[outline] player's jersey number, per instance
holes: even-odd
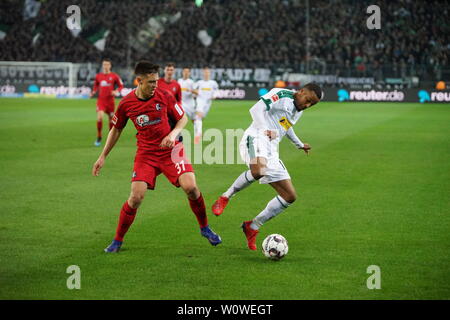
[[[185,167],[184,160],[181,161],[176,163],[175,162],[175,166],[177,170],[177,174],[179,174],[184,171],[186,170]]]

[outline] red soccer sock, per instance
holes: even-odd
[[[199,198],[195,200],[193,200],[189,199],[190,206],[197,219],[200,226],[200,228],[206,227],[208,225],[208,221],[206,213],[205,205],[204,200],[202,194],[200,194]]]
[[[129,228],[133,222],[135,218],[137,210],[132,208],[128,205],[128,201],[126,201],[122,207],[120,214],[118,226],[116,231],[116,235],[114,239],[115,240],[119,241],[123,241],[123,239]]]
[[[102,127],[103,121],[97,121],[97,137],[100,138],[102,137]]]

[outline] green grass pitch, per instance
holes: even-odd
[[[205,197],[211,226],[222,236],[223,244],[214,248],[202,237],[183,191],[175,188],[161,174],[155,191],[149,191],[119,254],[105,254],[103,250],[113,238],[120,208],[128,196],[135,148],[135,128],[129,123],[98,178],[91,177],[91,167],[101,151],[92,145],[96,134],[94,100],[9,99],[3,98],[0,103],[0,299],[450,299],[450,107],[444,104],[321,103],[305,113],[295,128],[300,138],[313,146],[309,157],[285,140],[281,146],[281,156],[291,175],[299,196],[295,204],[261,228],[258,246],[267,234],[280,233],[289,240],[289,254],[278,263],[266,259],[260,251],[248,251],[240,225],[242,221],[253,218],[275,194],[270,186],[254,184],[234,197],[222,217],[215,217],[210,212],[212,203],[246,167],[242,165],[195,165],[198,184]],[[203,128],[246,128],[250,122],[249,108],[253,101],[215,101]],[[66,286],[68,265],[78,265],[81,269],[81,290],[69,290]],[[370,264],[381,268],[381,290],[369,290],[366,285]]]

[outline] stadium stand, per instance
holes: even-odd
[[[368,30],[366,24],[368,1],[337,1],[323,0],[313,1],[310,12],[310,58],[306,56],[305,9],[305,0],[276,0],[242,1],[207,0],[201,7],[196,7],[193,1],[166,1],[164,5],[155,0],[117,1],[105,1],[83,0],[77,3],[82,9],[82,33],[76,38],[67,27],[64,13],[72,0],[42,0],[38,15],[25,20],[23,10],[15,1],[1,1],[0,6],[0,25],[8,32],[0,42],[0,61],[45,61],[76,62],[99,61],[103,57],[109,57],[118,65],[125,65],[144,57],[153,61],[172,61],[193,66],[240,67],[289,67],[304,72],[308,64],[308,72],[317,74],[330,73],[345,76],[365,76],[369,74],[376,77],[397,76],[419,76],[423,78],[440,79],[443,66],[448,68],[450,44],[450,25],[447,8],[442,8],[438,1],[376,1],[383,11],[382,30]],[[163,26],[156,34],[145,52],[133,46],[133,37],[150,17],[162,17]],[[98,49],[85,39],[99,30],[109,30],[104,50]],[[209,46],[203,45],[198,36],[199,30],[205,30],[212,41]],[[166,20],[179,14],[176,21],[168,25]],[[383,23],[388,18],[395,23]]]

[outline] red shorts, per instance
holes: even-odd
[[[115,99],[109,100],[98,99],[97,102],[96,108],[96,112],[102,111],[109,114],[114,113],[115,109],[115,105],[114,100]]]
[[[181,187],[178,180],[181,175],[187,172],[194,172],[193,167],[184,155],[184,151],[181,146],[181,157],[177,157],[177,159],[172,159],[171,153],[156,156],[147,154],[137,154],[135,158],[132,177],[132,181],[143,181],[147,183],[147,188],[153,190],[155,187],[156,178],[159,174],[163,173],[170,182],[177,187]]]

